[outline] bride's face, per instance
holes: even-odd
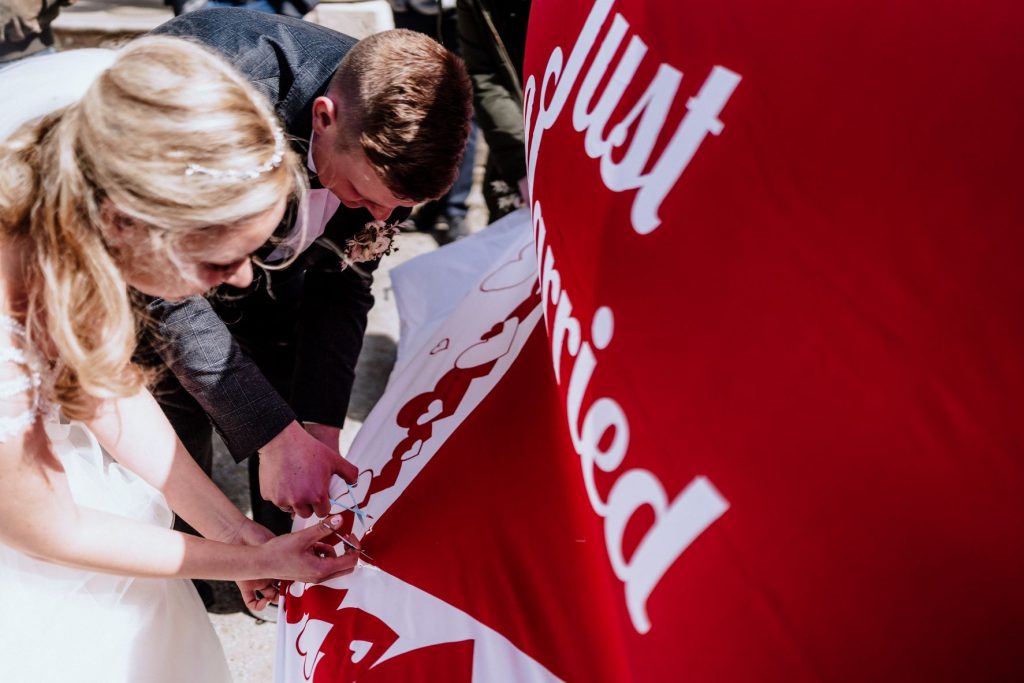
[[[143,257],[131,248],[118,249],[115,258],[127,283],[145,294],[173,301],[200,294],[223,284],[246,288],[251,283],[253,275],[251,257],[270,237],[281,221],[285,210],[286,202],[282,199],[275,207],[251,219],[227,227],[205,230],[180,238],[173,261],[167,253],[155,253]]]

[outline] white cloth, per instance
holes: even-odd
[[[324,233],[326,228],[327,224],[336,212],[341,204],[340,199],[327,189],[310,189],[307,194],[307,219],[312,232],[305,240],[303,250]]]
[[[71,681],[78,683],[163,683],[231,681],[230,674],[219,639],[190,580],[149,579],[117,576],[65,567],[37,560],[0,544],[0,579],[5,595],[0,612],[0,639],[4,653],[0,660],[0,682]],[[164,528],[171,526],[173,516],[160,493],[133,474],[105,457],[89,432],[80,425],[46,425],[55,451],[64,466],[75,503]]]
[[[32,558],[0,543],[0,585],[5,593],[0,609],[0,681],[18,683],[41,681],[177,683],[181,681],[230,682],[230,673],[219,641],[192,583],[186,580],[148,579],[115,576],[56,565]],[[46,424],[53,450],[64,466],[72,497],[79,506],[95,508],[168,529],[174,517],[160,493],[135,475],[106,459],[92,435],[81,425]],[[114,52],[107,50],[80,50],[29,58],[0,72],[0,140],[26,122],[75,101],[113,60]],[[8,323],[0,347],[23,350],[23,334]]]
[[[99,73],[106,69],[114,62],[116,51],[96,48],[75,50],[26,58],[4,68],[0,73],[0,129],[0,140],[7,139],[21,124],[41,117],[80,99]]]
[[[325,232],[327,224],[337,211],[341,204],[341,200],[332,192],[325,188],[309,189],[306,197],[307,205],[306,217],[308,234],[303,249],[311,244]],[[313,155],[313,146],[315,138],[315,132],[310,137],[307,159],[307,168],[315,175],[317,171]]]
[[[399,376],[412,354],[431,338],[437,329],[459,305],[471,290],[505,253],[510,246],[529,233],[532,228],[529,210],[524,208],[508,214],[479,232],[434,251],[416,257],[392,269],[390,277],[400,318],[400,334],[396,362],[390,377]]]

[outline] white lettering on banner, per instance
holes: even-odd
[[[588,390],[599,360],[597,353],[608,348],[614,337],[614,315],[609,307],[598,307],[591,320],[589,342],[583,335],[583,326],[573,314],[569,294],[562,286],[552,249],[546,243],[546,231],[541,202],[534,202],[533,216],[542,286],[542,299],[546,317],[552,305],[555,310],[553,319],[549,318],[555,376],[561,377],[562,356],[573,358],[566,395],[566,414],[571,441],[580,459],[584,485],[591,506],[604,520],[605,542],[611,566],[618,579],[624,583],[627,609],[634,627],[641,635],[652,629],[646,606],[650,596],[662,577],[692,542],[728,509],[729,504],[706,477],[698,476],[670,503],[661,483],[654,473],[640,468],[628,469],[616,478],[605,502],[595,484],[595,467],[612,475],[623,465],[629,449],[630,431],[628,419],[620,404],[611,397],[598,397],[585,406]],[[625,556],[623,545],[626,526],[635,513],[646,505],[654,511],[655,519],[628,560]],[[611,436],[606,447],[601,447],[606,435]]]
[[[609,131],[609,121],[647,53],[648,47],[639,37],[633,36],[596,104],[592,106],[592,100],[630,26],[621,15],[616,14],[578,91],[572,113],[573,127],[579,132],[585,132],[584,149],[589,158],[599,159],[602,182],[613,192],[638,189],[631,208],[631,224],[638,234],[647,235],[662,225],[658,214],[661,204],[691,161],[708,133],[718,136],[725,127],[719,115],[741,80],[738,74],[722,66],[715,66],[695,97],[687,101],[685,115],[662,153],[646,173],[654,147],[662,131],[683,77],[682,72],[664,63],[660,64],[653,80],[628,114]],[[533,75],[528,78],[524,91],[528,175],[532,197],[537,158],[544,132],[558,120],[579,77],[582,66],[611,10],[614,0],[596,0],[563,70],[563,52],[556,46],[549,57],[542,84],[537,118],[531,131],[537,84]],[[639,123],[623,158],[618,163],[612,160],[612,151],[625,144],[630,129],[639,119]],[[549,100],[549,85],[555,88]]]
[[[580,460],[585,489],[593,511],[604,519],[605,542],[612,570],[624,586],[626,606],[634,627],[641,635],[652,629],[646,605],[657,584],[688,546],[730,507],[708,478],[697,475],[671,502],[655,472],[639,468],[627,469],[616,476],[605,501],[596,487],[596,469],[614,476],[624,465],[630,446],[630,423],[619,401],[604,395],[585,403],[600,355],[614,341],[615,319],[612,309],[603,305],[594,311],[587,336],[556,267],[554,253],[547,241],[541,202],[534,201],[533,215],[542,297],[552,348],[552,363],[558,384],[565,382],[562,364],[563,355],[572,359],[566,394],[566,414],[571,440]],[[637,35],[632,37],[624,51],[620,49],[630,27],[622,15],[616,14],[581,84],[571,111],[574,130],[584,134],[583,145],[588,158],[600,160],[601,179],[612,193],[638,189],[631,208],[631,225],[636,234],[647,235],[660,226],[659,209],[708,134],[719,135],[724,127],[718,116],[740,81],[740,75],[716,65],[696,95],[686,102],[687,112],[659,157],[650,165],[652,154],[684,74],[667,64],[660,64],[654,78],[626,116],[613,127],[609,123],[649,49]],[[524,92],[528,170],[531,195],[543,135],[559,118],[581,74],[582,68],[611,12],[615,0],[596,0],[566,63],[560,46],[554,48],[546,65],[535,122],[533,115],[538,92],[535,77],[529,76]],[[654,511],[654,521],[628,559],[624,552],[624,532],[635,513],[646,506]],[[611,152],[625,144],[630,130],[636,124],[631,142],[618,162],[613,161]],[[610,78],[605,78],[613,59],[623,52]],[[607,83],[594,104],[600,83]]]

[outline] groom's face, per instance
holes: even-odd
[[[357,145],[346,147],[341,144],[345,131],[341,129],[342,119],[338,117],[339,105],[331,97],[323,96],[314,101],[312,155],[321,184],[335,195],[348,208],[366,208],[376,220],[386,220],[397,207],[413,207],[415,202],[398,197],[391,191]]]
[[[333,149],[321,149],[321,154],[317,153],[317,144],[322,139],[318,137],[314,141],[313,155],[319,179],[323,186],[331,191],[346,207],[355,209],[366,208],[376,220],[386,220],[394,210],[401,206],[412,207],[414,203],[398,198],[390,191],[370,164],[361,150],[355,149],[340,151]]]

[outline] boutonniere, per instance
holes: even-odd
[[[394,237],[400,231],[396,224],[389,224],[381,220],[375,220],[365,224],[363,228],[351,239],[346,240],[342,265],[342,269],[352,264],[366,262],[374,260],[398,250],[398,248],[394,243]]]

